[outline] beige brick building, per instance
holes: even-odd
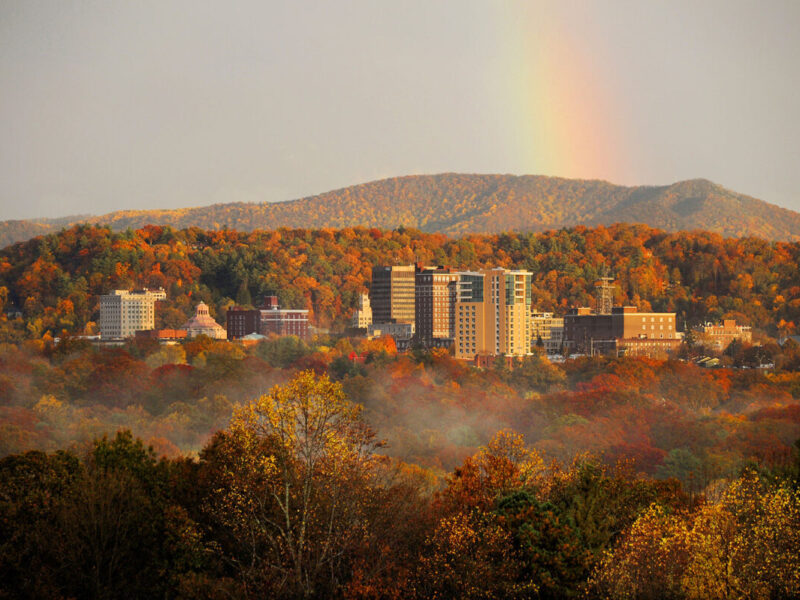
[[[531,353],[531,273],[526,271],[515,271],[498,268],[460,273],[458,297],[455,307],[455,357],[461,359],[474,359],[478,356],[523,356]]]
[[[562,348],[564,339],[564,319],[561,317],[555,317],[552,313],[544,312],[540,313],[534,312],[531,315],[531,342],[534,347],[540,338],[547,354],[559,354]]]
[[[114,290],[112,293],[100,296],[100,331],[101,339],[122,339],[134,336],[137,331],[152,330],[155,326],[154,311],[155,301],[166,299],[166,294],[163,289],[153,291],[146,289],[133,291],[123,290]]]
[[[371,307],[369,297],[367,294],[362,293],[359,297],[359,302],[358,306],[354,312],[351,323],[351,327],[358,329],[367,329],[372,324],[373,318],[372,308]]]

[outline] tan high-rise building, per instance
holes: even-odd
[[[405,265],[403,266],[377,266],[372,269],[372,280],[369,297],[373,315],[372,322],[376,324],[385,323],[415,323],[415,265]]]
[[[112,293],[100,296],[100,329],[101,339],[121,339],[134,336],[137,331],[151,330],[155,327],[154,310],[155,301],[166,299],[166,294],[163,289],[153,291],[146,289],[136,291],[114,290]]]
[[[459,294],[455,312],[455,357],[462,359],[473,359],[477,356],[524,356],[531,353],[531,287],[532,273],[525,271],[496,268],[472,272],[460,273]]]

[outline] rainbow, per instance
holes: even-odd
[[[509,126],[512,145],[526,173],[589,179],[603,179],[621,184],[632,183],[635,158],[631,151],[632,137],[625,127],[625,100],[614,96],[619,86],[596,66],[604,48],[591,47],[592,43],[573,32],[566,19],[551,8],[544,10],[541,2],[522,5],[515,3],[501,3],[503,13],[498,23],[507,42],[502,76],[511,105],[507,106],[509,117],[514,121]]]

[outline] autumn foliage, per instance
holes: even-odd
[[[563,313],[572,306],[593,304],[596,278],[606,270],[616,277],[615,303],[634,305],[643,310],[677,311],[679,326],[730,317],[773,336],[794,332],[800,319],[800,282],[797,278],[800,243],[770,242],[754,238],[733,239],[706,232],[667,233],[644,226],[617,225],[588,229],[583,227],[538,233],[472,235],[456,238],[409,229],[284,229],[256,232],[181,230],[152,226],[116,234],[103,227],[79,226],[0,250],[0,301],[3,305],[0,339],[16,341],[50,335],[90,333],[97,331],[98,296],[116,288],[165,287],[168,299],[157,306],[158,327],[180,327],[202,299],[220,323],[229,305],[249,300],[256,302],[268,291],[277,290],[282,306],[309,309],[312,323],[324,327],[344,328],[376,264],[406,264],[417,262],[471,269],[488,266],[521,267],[533,272],[533,299],[536,309]]]

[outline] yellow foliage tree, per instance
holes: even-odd
[[[245,577],[258,592],[306,597],[323,594],[335,587],[348,555],[357,549],[366,535],[368,504],[378,484],[379,465],[384,459],[374,453],[378,446],[372,431],[361,419],[361,407],[346,400],[342,387],[325,376],[317,377],[311,370],[298,373],[287,385],[276,387],[250,404],[235,410],[229,431],[220,434],[207,458],[220,464],[219,483],[211,511],[236,538],[249,540],[247,556],[234,557]]]

